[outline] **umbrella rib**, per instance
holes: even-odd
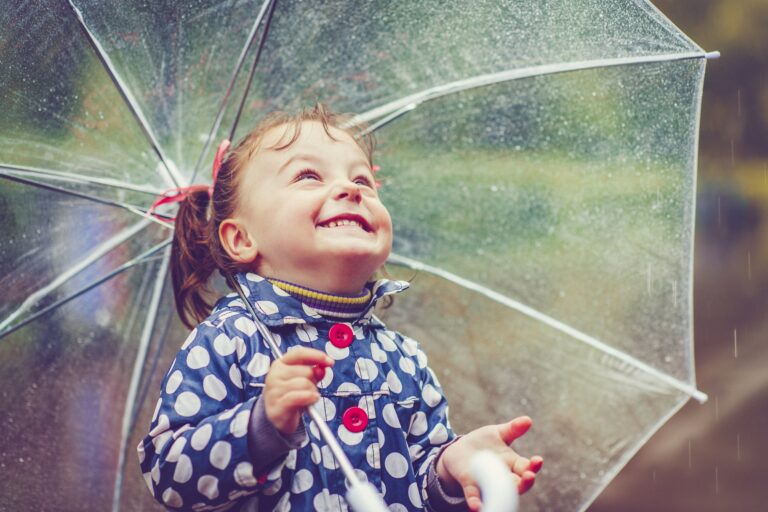
[[[539,321],[627,364],[645,372],[657,378],[672,387],[703,403],[707,400],[707,395],[689,384],[681,381],[645,363],[634,357],[541,312],[492,290],[478,283],[474,282],[442,269],[402,256],[392,253],[388,261],[416,270],[424,271],[442,278],[466,288]]]
[[[154,260],[148,259],[151,255],[170,244],[173,239],[169,239],[151,248],[102,277],[86,285],[69,295],[53,303],[38,311],[21,321],[0,332],[0,340],[40,317],[56,309],[86,293],[97,286],[115,277],[125,271],[137,265],[146,263]]]
[[[5,173],[0,168],[0,178],[15,182],[24,184],[69,195],[101,204],[122,208],[153,221],[167,228],[173,228],[170,225],[155,218],[148,214],[146,210],[129,204],[105,199],[91,195],[33,180]],[[159,214],[154,214],[159,216],[166,217]]]
[[[422,103],[448,95],[457,93],[472,89],[501,83],[519,79],[581,70],[639,64],[663,62],[680,60],[712,58],[716,55],[698,52],[688,52],[686,53],[664,54],[647,56],[612,58],[549,64],[508,70],[495,73],[485,74],[432,87],[390,102],[357,115],[349,123],[370,123],[374,120],[405,108],[411,110]]]
[[[246,100],[252,84],[253,79],[269,30],[276,5],[277,0],[271,0],[269,12],[265,24],[259,43],[255,58],[250,70],[246,85],[244,89],[240,104],[237,111],[233,124],[228,137],[230,141],[234,139],[234,135],[236,131],[239,120],[245,105]]]
[[[19,307],[0,323],[0,331],[2,331],[18,317],[33,307],[41,300],[104,255],[136,234],[150,224],[150,220],[144,219],[109,239],[99,245],[89,254],[83,258],[74,266],[61,274],[54,280],[47,285],[30,294]]]
[[[119,450],[118,469],[113,500],[113,511],[118,512],[120,505],[122,482],[125,470],[126,450],[132,421],[134,406],[141,376],[141,372],[144,366],[158,313],[160,300],[162,296],[168,271],[171,251],[167,247],[158,274],[152,296],[146,321],[142,333],[125,403],[122,426],[121,440]]]
[[[115,67],[104,49],[87,26],[81,11],[74,5],[73,0],[67,0],[77,19],[79,25],[108,75],[116,87],[119,93],[138,123],[156,155],[162,164],[162,168],[165,172],[162,175],[171,187],[180,187],[184,180],[173,164],[165,155],[161,148],[159,143],[138,103],[118,74]]]
[[[203,160],[209,149],[215,135],[218,131],[222,122],[224,113],[236,81],[242,69],[246,56],[254,41],[260,25],[266,11],[272,0],[265,0],[259,12],[248,36],[245,44],[241,51],[232,74],[227,88],[204,146],[192,173],[190,183],[193,183],[197,175],[201,168]]]
[[[53,171],[31,167],[6,164],[0,164],[0,171],[5,171],[23,175],[35,175],[70,183],[82,183],[96,185],[114,189],[121,189],[146,194],[155,197],[162,194],[161,190],[136,185],[109,178],[101,178],[72,173]]]

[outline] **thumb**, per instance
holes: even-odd
[[[532,424],[532,419],[526,416],[522,416],[514,419],[507,423],[498,425],[498,432],[502,440],[508,445],[526,433]]]
[[[463,487],[464,496],[466,500],[468,509],[472,512],[476,512],[480,510],[481,504],[480,491],[478,487],[473,482]]]

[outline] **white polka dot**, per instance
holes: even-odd
[[[183,502],[182,498],[179,493],[172,488],[168,487],[162,494],[162,499],[165,504],[170,507],[178,508],[183,506]]]
[[[311,422],[309,425],[309,431],[312,436],[317,439],[321,438],[318,427],[316,426],[315,422]]]
[[[369,395],[361,397],[358,403],[358,407],[359,407],[365,411],[369,419],[373,419],[376,418],[376,411],[373,397]]]
[[[397,347],[394,341],[394,334],[390,331],[380,331],[376,333],[376,337],[379,342],[381,346],[385,351],[392,352],[397,350]]]
[[[390,370],[387,376],[387,383],[391,391],[395,393],[400,393],[402,390],[402,384],[398,377],[394,371]]]
[[[229,419],[233,417],[235,413],[239,410],[239,406],[236,405],[226,410],[218,416],[218,420],[224,421]]]
[[[380,452],[379,447],[375,444],[370,444],[366,449],[366,459],[368,463],[372,468],[377,469],[380,467]]]
[[[229,371],[229,377],[231,382],[239,389],[243,389],[242,376],[239,367],[235,364],[231,364]]]
[[[329,398],[325,397],[321,397],[318,401],[314,403],[311,407],[316,410],[325,421],[328,422],[332,421],[336,414],[336,408],[333,402]]]
[[[377,428],[378,439],[378,443],[380,447],[383,447],[385,442],[385,436],[383,431],[379,428]]]
[[[434,407],[439,404],[442,398],[441,394],[430,384],[424,386],[422,392],[422,396],[426,404],[431,407]]]
[[[207,396],[219,401],[223,400],[227,395],[227,390],[225,385],[220,379],[213,375],[207,375],[203,380],[203,389]]]
[[[244,334],[249,337],[256,332],[257,328],[253,321],[248,318],[244,317],[238,317],[234,323],[234,327]]]
[[[232,338],[236,346],[237,356],[238,356],[238,360],[242,360],[244,356],[245,356],[247,352],[247,348],[244,341],[241,337],[237,336]]]
[[[173,435],[174,439],[176,439],[180,437],[184,432],[193,428],[191,424],[188,423],[186,424],[176,430]]]
[[[424,452],[423,447],[419,444],[413,444],[408,447],[410,458],[412,462],[417,460],[421,457]]]
[[[329,386],[333,379],[333,372],[332,368],[328,367],[325,370],[325,374],[323,378],[317,385],[318,388],[323,389]]]
[[[211,475],[204,475],[197,481],[197,490],[206,497],[210,500],[214,500],[219,496],[218,483],[218,479]]]
[[[147,473],[143,473],[142,475],[146,484],[150,491],[150,492],[154,494],[154,486],[151,479],[151,475],[148,471]]]
[[[285,467],[290,470],[294,470],[295,468],[297,456],[297,450],[294,449],[289,452],[285,460]]]
[[[166,456],[166,462],[177,462],[187,442],[187,438],[181,437],[174,441]]]
[[[269,357],[264,354],[258,353],[253,356],[247,367],[247,371],[254,377],[259,377],[265,375],[269,370],[270,364],[271,362]]]
[[[301,342],[308,343],[312,342],[318,338],[318,333],[317,329],[313,326],[308,324],[302,324],[296,326],[296,332],[297,336]]]
[[[427,367],[428,361],[427,357],[423,351],[419,350],[418,349],[416,356],[418,365],[420,369],[423,369]]]
[[[392,452],[386,456],[384,464],[387,472],[395,478],[401,478],[407,474],[409,463],[403,455],[398,452]]]
[[[160,479],[159,463],[159,459],[152,468],[151,471],[151,477],[155,484],[159,483]]]
[[[170,376],[166,382],[166,386],[165,390],[167,394],[173,394],[179,387],[183,380],[183,375],[181,371],[175,370]]]
[[[222,470],[226,468],[231,459],[232,449],[231,445],[225,441],[217,441],[212,447],[209,455],[209,459],[212,465],[218,469]]]
[[[388,505],[389,510],[392,512],[408,512],[408,509],[403,505],[399,503],[392,503]]]
[[[214,348],[219,355],[224,356],[228,356],[233,353],[236,349],[236,345],[234,341],[227,335],[222,333],[218,335],[215,339],[213,343]]]
[[[213,428],[209,422],[201,427],[197,428],[195,432],[191,435],[190,444],[194,449],[199,451],[204,449],[207,445],[211,437]]]
[[[185,483],[191,479],[193,472],[193,467],[192,462],[189,456],[182,454],[177,462],[174,470],[173,479],[176,482],[181,483]]]
[[[181,347],[182,350],[184,350],[193,342],[196,337],[197,333],[197,327],[190,332],[190,333],[185,340]]]
[[[312,443],[310,448],[311,452],[311,459],[314,464],[318,464],[320,463],[322,459],[322,455],[319,446],[314,443]]]
[[[439,423],[432,429],[428,437],[431,444],[436,445],[441,445],[445,443],[448,439],[448,432],[446,428],[443,424]]]
[[[433,381],[436,386],[440,386],[439,380],[438,380],[437,376],[431,368],[428,368],[428,371]]]
[[[174,405],[175,411],[180,415],[186,417],[192,416],[198,413],[201,407],[201,402],[199,398],[196,394],[187,391],[182,393],[178,396]]]
[[[415,370],[416,366],[414,362],[410,358],[406,357],[402,357],[399,362],[399,366],[402,371],[407,374],[411,375],[415,375]]]
[[[155,421],[157,417],[161,407],[162,403],[162,398],[161,398],[157,400],[156,404],[151,421]]]
[[[302,303],[302,309],[305,315],[306,315],[312,318],[319,318],[320,316],[314,309]]]
[[[325,347],[325,352],[334,359],[339,360],[345,359],[349,354],[349,347],[341,348],[337,347],[330,342],[326,342]]]
[[[156,436],[166,431],[170,428],[170,421],[168,416],[162,413],[157,420],[156,426],[149,432],[149,436]]]
[[[282,486],[282,479],[279,479],[270,483],[272,484],[262,490],[262,493],[265,495],[270,496],[275,494],[279,491]]]
[[[234,478],[237,484],[243,487],[253,487],[257,485],[257,480],[253,474],[253,465],[249,462],[241,462],[235,467],[234,474]]]
[[[322,462],[323,466],[328,469],[335,469],[338,467],[334,456],[328,445],[321,446]]]
[[[343,424],[338,427],[338,438],[346,444],[352,446],[359,444],[362,440],[364,435],[364,431],[358,432],[350,432]]]
[[[247,432],[251,412],[250,410],[246,410],[238,413],[232,421],[230,425],[230,430],[233,436],[239,438],[245,436]]]
[[[290,295],[290,294],[278,286],[277,285],[273,285],[273,290],[275,294],[279,296],[286,297]]]
[[[338,387],[336,392],[340,395],[347,395],[349,396],[360,395],[361,393],[360,387],[355,384],[351,382],[342,382]]]
[[[260,276],[257,274],[249,272],[245,276],[248,281],[254,282],[256,283],[264,281],[264,278]],[[247,290],[247,287],[243,286],[243,288]]]
[[[210,356],[208,352],[205,348],[198,346],[191,348],[187,356],[186,362],[187,366],[191,369],[199,369],[204,367],[208,365],[210,361]]]
[[[416,356],[418,349],[418,345],[416,341],[405,336],[402,344],[404,352],[410,356]]]
[[[260,312],[266,315],[272,315],[278,313],[279,309],[275,303],[270,301],[263,300],[261,301],[257,301],[255,304],[256,309]]]
[[[383,411],[383,417],[386,423],[390,426],[396,429],[400,429],[401,425],[394,406],[391,403],[384,406]]]
[[[378,368],[374,362],[370,359],[366,358],[358,358],[355,364],[355,372],[357,373],[358,377],[364,380],[372,381],[375,380],[378,375]]]
[[[137,447],[137,452],[140,464],[144,464],[143,463],[146,457],[146,455],[144,447],[143,442],[140,442]]]
[[[382,363],[386,363],[388,359],[386,353],[380,348],[378,344],[372,343],[370,346],[372,358],[376,361]]]
[[[410,426],[407,432],[411,435],[420,436],[426,433],[428,426],[428,422],[425,413],[421,411],[417,411],[411,418]]]
[[[309,470],[305,469],[301,469],[295,473],[291,487],[291,493],[296,494],[304,492],[308,490],[313,486],[314,480],[312,474]]]

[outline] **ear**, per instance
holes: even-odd
[[[242,222],[237,219],[226,219],[220,223],[218,234],[223,247],[227,254],[236,262],[244,264],[249,264],[255,261],[258,254],[256,243],[252,236],[248,232]]]

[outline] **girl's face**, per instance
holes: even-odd
[[[243,173],[240,189],[239,206],[236,219],[243,232],[243,243],[252,242],[255,255],[253,269],[261,275],[284,280],[324,291],[339,293],[357,293],[371,276],[387,259],[392,246],[392,225],[388,212],[379,199],[373,175],[364,153],[349,134],[332,126],[328,129],[336,140],[330,138],[320,122],[303,122],[299,137],[288,148],[277,150],[268,148],[279,146],[283,138],[293,133],[290,127],[280,126],[266,132],[258,150]]]

